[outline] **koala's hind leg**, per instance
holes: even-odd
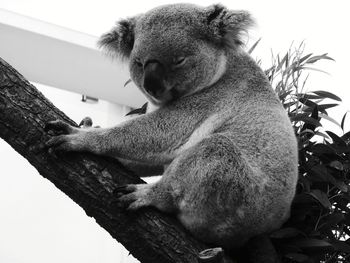
[[[210,224],[218,225],[219,231],[226,231],[226,224],[224,218],[230,221],[232,216],[236,216],[236,209],[240,206],[244,209],[240,203],[252,189],[251,172],[250,168],[241,157],[239,152],[228,137],[220,134],[216,134],[205,139],[196,145],[186,150],[173,160],[164,173],[162,177],[158,182],[151,184],[146,184],[128,185],[117,188],[115,192],[121,205],[131,210],[134,210],[144,206],[153,206],[164,212],[175,212],[184,225],[192,230],[201,232],[201,230],[196,228],[207,228]]]
[[[261,219],[259,214],[264,201],[262,196],[263,190],[263,185],[258,175],[244,154],[235,144],[235,139],[229,134],[213,134],[181,153],[170,165],[161,180],[164,185],[168,185],[172,192],[178,218],[189,231],[200,240],[226,248],[232,246],[241,246],[252,234],[256,234],[256,229],[252,225],[260,228]]]

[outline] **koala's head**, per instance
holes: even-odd
[[[101,37],[99,44],[108,53],[128,60],[131,77],[133,81],[150,100],[153,104],[162,105],[195,92],[216,82],[225,72],[227,51],[237,49],[241,44],[240,35],[252,22],[250,15],[243,11],[231,11],[220,5],[215,5],[204,8],[188,4],[175,4],[156,8],[146,13],[127,19],[119,21],[113,29]]]

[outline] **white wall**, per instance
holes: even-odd
[[[2,182],[0,186],[0,262],[34,262],[84,262],[88,263],[99,262],[125,262],[125,255],[107,233],[103,230],[76,205],[60,192],[49,182],[36,174],[34,169],[3,142],[0,142],[0,160],[6,160],[1,163]],[[323,64],[319,67],[329,72],[330,76],[313,72],[308,86],[310,90],[330,90],[344,99],[343,106],[333,112],[332,116],[339,121],[344,112],[350,108],[348,76],[350,56],[348,51],[350,40],[347,27],[350,23],[349,9],[349,1],[345,0],[332,1],[312,0],[307,1],[299,0],[290,1],[272,0],[261,1],[257,0],[224,0],[220,2],[233,9],[247,9],[253,14],[259,26],[252,32],[251,43],[260,37],[264,38],[254,54],[268,64],[271,49],[276,53],[286,51],[292,42],[298,43],[305,39],[307,51],[318,53],[328,52],[337,61]],[[94,35],[100,35],[111,27],[118,18],[130,16],[142,12],[160,4],[184,1],[163,1],[157,0],[131,1],[101,0],[97,1],[75,0],[0,0],[0,7]],[[58,107],[64,110],[77,122],[86,115],[92,116],[101,125],[112,123],[112,117],[118,119],[122,110],[116,106],[112,110],[108,104],[101,103],[100,106],[82,104],[79,97],[63,96],[52,90],[52,97]],[[190,2],[205,5],[218,1],[199,0]],[[61,255],[61,251],[67,252]]]
[[[92,263],[116,263],[137,262],[132,256],[128,256],[128,252],[91,218],[87,216],[83,210],[50,182],[42,177],[26,160],[2,140],[0,142],[1,177],[0,194],[0,263],[37,263],[41,262],[60,263],[75,263],[79,262]],[[128,108],[102,101],[95,103],[85,103],[81,101],[81,95],[41,85],[35,84],[37,88],[59,108],[77,122],[86,116],[90,116],[99,125],[106,127],[121,121]]]
[[[257,26],[251,32],[250,44],[260,37],[264,38],[254,54],[267,64],[270,60],[271,48],[275,53],[287,51],[293,41],[298,44],[305,39],[306,50],[318,54],[327,52],[337,61],[320,64],[321,68],[329,72],[330,76],[312,72],[308,87],[312,90],[329,90],[341,96],[344,101],[343,106],[335,109],[333,115],[339,121],[344,112],[350,109],[348,81],[348,64],[350,60],[350,53],[348,49],[350,45],[350,38],[347,27],[350,23],[350,18],[348,14],[350,9],[350,2],[346,0],[329,1],[323,0],[288,0],[267,0],[263,1],[255,0],[223,0],[219,1],[213,0],[145,0],[141,1],[131,0],[127,1],[105,0],[94,1],[76,0],[53,0],[49,1],[43,0],[0,0],[0,8],[6,9],[93,35],[98,36],[110,29],[119,18],[129,17],[147,10],[159,5],[178,2],[189,2],[204,6],[219,2],[232,9],[245,9],[251,11],[257,22]],[[350,129],[350,120],[347,128]]]

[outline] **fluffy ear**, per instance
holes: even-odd
[[[248,12],[244,11],[235,11],[229,10],[220,4],[216,4],[208,7],[205,11],[205,23],[207,24],[209,31],[209,37],[215,42],[220,45],[231,47],[243,44],[241,37],[242,33],[247,31],[250,26],[254,25],[254,20]]]
[[[132,17],[134,18],[124,19],[117,22],[115,27],[113,27],[110,31],[106,33],[101,36],[98,42],[98,46],[104,50],[105,50],[108,55],[119,57],[123,59],[128,59],[134,44],[134,31],[136,23],[136,17]]]

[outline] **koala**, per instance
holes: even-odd
[[[158,7],[140,15],[119,21],[112,29],[101,37],[99,44],[107,53],[128,62],[132,80],[156,108],[151,112],[129,120],[110,128],[75,128],[59,120],[48,123],[49,129],[62,132],[46,141],[47,147],[55,151],[85,151],[148,164],[166,166],[161,179],[153,184],[131,184],[118,187],[115,191],[120,205],[132,211],[149,205],[177,217],[184,227],[198,239],[225,249],[239,248],[252,237],[275,230],[281,226],[289,216],[291,203],[295,193],[298,173],[297,142],[289,118],[264,73],[250,56],[242,48],[242,34],[254,23],[250,14],[244,11],[232,11],[221,5],[202,7],[190,4],[172,4]]]

